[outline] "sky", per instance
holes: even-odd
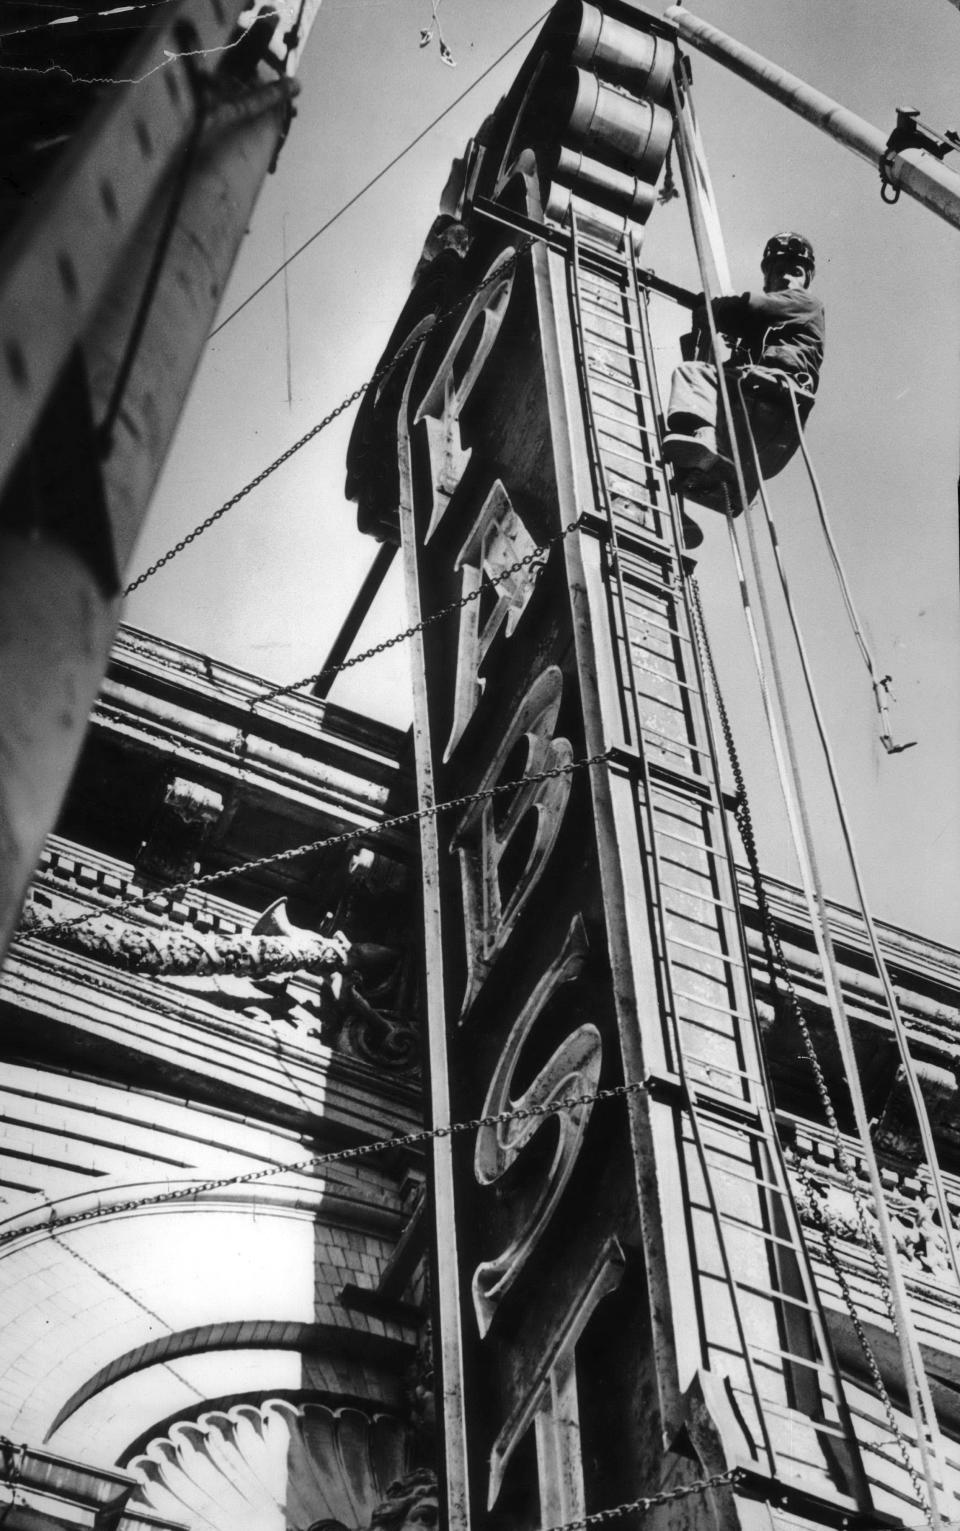
[[[875,169],[718,66],[693,52],[694,96],[737,291],[758,285],[758,254],[770,232],[801,229],[817,249],[817,288],[827,308],[827,351],[820,394],[808,428],[810,448],[868,641],[882,672],[893,676],[893,736],[915,746],[890,757],[879,744],[872,695],[818,528],[810,487],[796,464],[771,485],[774,514],[873,914],[938,940],[960,946],[960,613],[958,609],[957,479],[960,424],[960,233],[905,196],[886,207]],[[209,343],[130,570],[135,575],[370,377],[396,320],[452,160],[508,86],[533,41],[532,33],[474,91]],[[221,308],[221,321],[290,253],[325,223],[547,10],[544,0],[442,0],[438,15],[455,68],[418,40],[431,21],[429,0],[324,0],[301,61],[298,115],[277,169],[264,188]],[[344,460],[354,412],[350,410],[127,602],[126,621],[273,681],[290,682],[320,668],[376,549],[343,496]],[[697,0],[688,8],[888,132],[899,107],[913,107],[940,132],[956,126],[960,12],[946,0]],[[697,567],[712,641],[744,768],[765,870],[797,879],[723,525],[703,511],[706,534]],[[827,892],[849,902],[851,884],[796,668],[787,663],[787,680]],[[407,654],[402,646],[338,679],[331,699],[404,728],[412,718]],[[683,202],[673,201],[651,216],[641,259],[663,276],[696,290],[700,285]],[[407,624],[396,565],[360,637],[365,648]],[[658,304],[653,319],[663,382],[677,359],[677,312]]]

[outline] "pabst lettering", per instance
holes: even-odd
[[[467,810],[452,843],[459,852],[462,881],[468,977],[460,1018],[465,1018],[493,962],[506,943],[532,891],[543,874],[557,837],[572,786],[569,773],[546,780],[523,782],[504,806],[502,798],[488,798]],[[515,714],[479,787],[486,791],[506,777],[517,776],[516,746],[524,747],[523,779],[571,764],[574,755],[569,740],[553,737],[561,702],[563,679],[559,668],[551,665],[534,681]]]
[[[477,706],[486,682],[479,674],[482,661],[501,628],[510,638],[535,588],[538,571],[531,566],[505,574],[510,567],[533,552],[537,545],[518,516],[502,483],[497,479],[486,500],[477,521],[456,559],[456,567],[462,571],[462,592],[465,602],[460,613],[454,719],[443,760],[448,761]],[[495,605],[481,625],[480,602],[476,595],[485,578],[497,580]]]
[[[514,281],[514,265],[499,279],[494,275],[498,268],[513,260],[515,252],[512,248],[502,252],[487,273],[487,281],[470,305],[445,356],[426,391],[414,419],[414,424],[423,423],[426,429],[431,471],[433,501],[430,521],[423,541],[428,543],[440,524],[471,457],[471,449],[463,447],[460,431],[460,415],[474,388],[495,342],[507,310]]]
[[[583,1024],[568,1035],[521,1094],[515,1097],[510,1093],[520,1053],[538,1020],[561,986],[574,980],[582,970],[587,944],[582,918],[578,913],[571,925],[560,951],[539,980],[511,1030],[489,1086],[482,1112],[483,1116],[547,1105],[564,1097],[592,1094],[599,1084],[602,1049],[601,1035],[593,1024]],[[584,1104],[558,1114],[559,1137],[552,1163],[523,1228],[499,1256],[476,1267],[472,1285],[477,1321],[482,1334],[488,1331],[497,1306],[516,1279],[552,1215],[573,1170],[593,1105]],[[474,1161],[476,1180],[482,1185],[493,1185],[507,1173],[530,1140],[548,1124],[543,1116],[503,1122],[478,1130]]]
[[[436,531],[456,518],[463,531],[452,567],[468,600],[460,608],[455,678],[439,779],[446,795],[518,779],[515,791],[470,804],[449,844],[459,860],[466,976],[458,1020],[464,1025],[551,863],[571,796],[573,744],[557,732],[564,692],[563,671],[540,659],[520,701],[498,719],[496,687],[504,653],[532,599],[540,570],[536,565],[505,572],[535,552],[536,540],[514,507],[507,473],[495,478],[477,512],[466,473],[473,448],[464,443],[460,420],[501,333],[514,287],[514,248],[507,248],[488,266],[487,283],[473,299],[418,403],[409,401],[416,364],[405,393],[401,431],[401,482],[412,495],[415,482],[411,436],[422,425],[427,456],[429,511],[417,552],[419,587],[450,579]],[[478,1262],[470,1284],[475,1318],[481,1339],[492,1345],[500,1303],[519,1283],[559,1208],[583,1148],[593,1107],[587,1104],[478,1131],[473,1180],[493,1199],[507,1176],[514,1194],[494,1220],[504,1246]],[[600,1028],[589,1021],[566,1031],[559,995],[578,981],[587,957],[584,917],[568,912],[555,938],[552,958],[534,968],[514,951],[523,1003],[485,1020],[506,1034],[479,1112],[484,1116],[554,1104],[567,1096],[593,1095],[599,1086],[603,1051]],[[537,1368],[531,1389],[495,1431],[487,1491],[492,1506],[518,1441],[535,1428],[542,1494],[560,1510],[583,1513],[582,1475],[576,1463],[579,1426],[573,1353],[580,1327],[564,1321],[563,1344]],[[485,733],[473,743],[488,755],[482,775],[459,754],[482,699],[485,706]],[[444,946],[456,939],[449,904],[441,917]],[[533,1047],[539,1065],[528,1083],[523,1073],[528,1047]],[[437,759],[436,719],[445,704],[433,694],[430,715]],[[544,1131],[557,1134],[552,1156],[537,1152]],[[574,1312],[589,1313],[580,1296]],[[526,502],[532,485],[522,479]]]

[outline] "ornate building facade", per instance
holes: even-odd
[[[408,833],[377,828],[410,797],[402,736],[336,707],[300,697],[257,703],[266,688],[248,677],[128,629],[121,638],[59,829],[47,848],[31,899],[34,914],[56,922],[97,911],[83,932],[139,929],[149,943],[161,922],[136,900],[155,887],[309,841],[339,837],[336,845],[178,899],[170,920],[189,947],[222,939],[249,951],[257,923],[282,946],[293,923],[376,947],[365,972],[230,972],[159,977],[118,969],[106,947],[90,955],[35,938],[16,942],[3,979],[2,1317],[0,1324],[1,1431],[23,1456],[13,1474],[14,1520],[37,1510],[38,1479],[67,1483],[57,1459],[114,1470],[110,1505],[198,1527],[361,1527],[422,1451],[423,1283],[403,1235],[417,1219],[424,1179],[419,1151],[405,1148],[313,1167],[312,1157],[407,1133],[421,1124],[415,860]]]

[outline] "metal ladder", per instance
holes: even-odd
[[[628,235],[619,258],[581,238],[573,212],[569,293],[596,503],[583,519],[603,541],[606,591],[615,639],[625,751],[633,760],[650,895],[650,927],[658,975],[662,1053],[669,1061],[668,1078],[651,1083],[673,1095],[693,1280],[698,1299],[702,1369],[718,1378],[747,1445],[741,1461],[778,1482],[865,1508],[869,1498],[853,1426],[831,1350],[774,1123],[737,904],[734,870],[717,764],[684,575],[678,510],[662,460],[659,409],[647,309]]]

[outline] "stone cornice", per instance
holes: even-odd
[[[884,921],[876,921],[880,942],[895,977],[919,993],[928,994],[935,1002],[938,991],[942,991],[944,1012],[960,1029],[960,951]],[[799,888],[778,878],[763,874],[765,896],[785,940],[791,941],[804,950],[814,951],[814,943],[803,895]],[[830,900],[828,904],[833,932],[839,953],[852,970],[871,976],[874,970],[866,935],[860,915],[849,906]],[[756,917],[756,900],[750,874],[746,868],[738,867],[737,872],[740,898],[748,920],[751,913]]]
[[[315,1135],[369,1139],[414,1130],[420,1125],[420,1091],[353,1058],[338,1055],[315,1040],[298,1041],[295,1029],[284,1027],[280,1038],[274,1027],[232,1015],[172,985],[111,970],[90,959],[33,941],[20,943],[8,959],[0,987],[8,1054],[41,1060],[48,1066],[87,1066],[101,1078],[114,1078],[221,1106],[242,1115],[277,1121]]]
[[[261,905],[279,894],[306,898],[323,912],[338,898],[333,882],[369,831],[377,832],[373,848],[384,859],[407,865],[416,858],[416,826],[379,830],[383,820],[412,807],[414,792],[405,734],[310,696],[296,695],[259,702],[268,685],[258,678],[133,629],[121,631],[59,827],[66,836],[110,850],[161,881],[182,881],[199,864],[204,872],[239,866],[228,892]],[[246,871],[244,864],[351,831],[358,833],[355,845]]]
[[[296,754],[320,763],[325,755],[337,753],[367,761],[369,775],[388,782],[395,774],[406,736],[401,731],[344,708],[298,692],[258,704],[251,717],[250,704],[270,686],[262,678],[125,624],[118,631],[102,697],[107,701],[121,693],[128,699],[139,693],[175,703],[182,711],[239,725],[243,733],[283,735]]]

